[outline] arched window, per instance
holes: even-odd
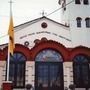
[[[14,55],[12,56],[10,56],[10,61],[9,74],[9,80],[13,82],[13,85],[15,88],[20,87],[25,87],[25,65],[26,57],[21,53],[14,53]]]
[[[86,27],[90,27],[90,18],[86,18],[85,20],[86,22]]]
[[[74,58],[73,67],[73,71],[74,75],[73,73],[74,79],[74,84],[77,86],[75,87],[82,88],[89,88],[90,86],[90,73],[89,62],[87,57],[83,55],[78,55]]]
[[[81,4],[80,0],[75,0],[75,4]]]
[[[87,5],[88,3],[89,5],[89,1],[87,0],[83,0],[83,3]]]
[[[48,49],[41,51],[36,57],[36,61],[48,62],[52,61],[50,62],[62,62],[63,60],[62,56],[57,52],[53,50],[49,49]]]
[[[76,19],[77,23],[77,27],[81,27],[81,22],[82,18],[78,17]]]

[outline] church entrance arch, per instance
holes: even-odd
[[[35,90],[63,90],[63,59],[61,55],[61,54],[54,50],[50,49],[45,49],[43,50],[37,54],[36,58],[35,59]]]

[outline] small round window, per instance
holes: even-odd
[[[47,28],[47,23],[45,22],[44,21],[41,25],[42,28]]]

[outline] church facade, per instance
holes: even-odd
[[[69,90],[69,88],[73,86],[74,87],[78,89],[76,90],[89,90],[90,86],[90,41],[89,37],[90,33],[90,12],[87,12],[88,11],[86,7],[90,8],[89,1],[88,4],[82,5],[83,1],[85,4],[84,0],[80,1],[80,4],[78,4],[77,0],[75,0],[69,7],[65,7],[65,5],[62,9],[62,15],[63,13],[62,20],[62,24],[52,20],[44,16],[28,22],[22,24],[17,26],[14,28],[15,32],[15,46],[14,55],[10,57],[10,65],[9,80],[13,82],[13,87],[18,90],[22,88],[23,89],[25,88],[27,84],[31,84],[35,90],[41,90],[39,89],[47,90],[51,89],[56,90]],[[2,85],[3,81],[7,80],[6,79],[7,65],[7,55],[8,49],[7,44],[0,46],[0,86]],[[81,6],[83,6],[83,7],[86,11],[85,15],[81,13],[75,13],[74,10],[76,10],[76,6],[81,7],[78,9],[82,10]],[[66,0],[60,0],[60,4],[62,5],[66,4],[66,6],[68,2],[72,2],[70,0],[64,1]],[[73,7],[73,8],[70,7],[74,6]],[[83,11],[78,11],[81,12]],[[82,19],[85,18],[87,19]]]

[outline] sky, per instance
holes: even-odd
[[[17,26],[18,25],[34,19],[41,17],[43,15],[41,14],[44,10],[45,14],[46,15],[47,15],[54,11],[55,10],[61,7],[60,6],[58,3],[58,0],[12,0],[13,4],[12,2],[12,10],[13,16],[14,26]],[[9,1],[11,0],[0,0],[0,44],[8,43],[8,36],[7,34],[9,25],[10,17],[10,5]],[[58,10],[58,11],[48,16],[47,17],[52,19],[58,22],[60,22],[60,10]]]

